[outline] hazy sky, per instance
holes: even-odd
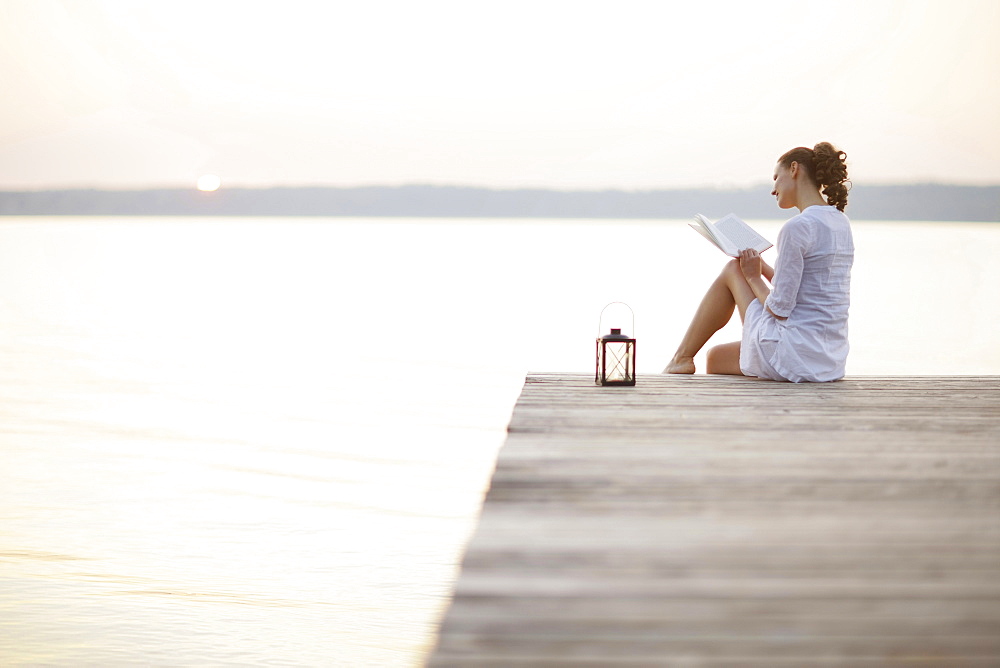
[[[927,181],[1000,184],[1000,3],[995,0],[903,0],[731,2],[692,1],[602,2],[381,0],[252,2],[200,0],[0,0],[0,187],[193,185],[199,175],[217,172],[225,185],[446,183],[503,187],[618,188],[749,185],[767,181],[776,157],[788,148],[829,139],[847,151],[854,181]]]

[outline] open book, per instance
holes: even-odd
[[[714,223],[701,214],[697,214],[695,218],[696,224],[688,224],[694,229],[725,253],[732,257],[738,257],[741,249],[753,248],[760,252],[768,249],[773,245],[734,214],[729,214]]]

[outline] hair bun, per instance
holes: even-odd
[[[832,160],[836,160],[842,162],[846,162],[846,153],[837,149],[829,142],[820,142],[814,146],[813,151],[818,162],[824,162]]]
[[[847,180],[846,152],[836,149],[830,142],[820,142],[813,147],[814,157],[815,178],[817,185],[823,186],[823,194],[827,199],[830,205],[835,206],[842,212],[847,203],[848,188],[844,184]]]

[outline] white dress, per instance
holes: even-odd
[[[779,233],[772,291],[763,305],[756,299],[751,302],[745,316],[740,353],[740,366],[744,375],[795,382],[821,382],[838,380],[844,376],[848,349],[848,315],[850,296],[850,275],[854,257],[854,247],[849,218],[834,207],[814,205],[787,221]],[[781,321],[771,313],[787,318]]]

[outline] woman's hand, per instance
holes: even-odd
[[[758,251],[754,249],[745,249],[740,251],[740,258],[739,256],[741,270],[748,283],[760,278],[762,271],[762,260]]]

